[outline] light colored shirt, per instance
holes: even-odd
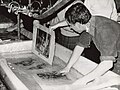
[[[93,16],[103,16],[111,19],[117,21],[118,16],[117,15],[117,11],[116,6],[114,0],[85,0],[84,4],[88,9]]]

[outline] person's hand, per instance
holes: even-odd
[[[70,89],[68,90],[89,90],[89,89],[92,84],[89,85],[87,81],[82,79],[81,77],[80,79],[79,79],[72,83],[69,87]],[[92,90],[91,88],[90,90]]]
[[[49,30],[53,30],[55,29],[51,26],[49,26]]]
[[[70,69],[67,67],[65,67],[65,68],[59,71],[58,74],[67,75],[65,74],[69,73]]]
[[[56,26],[49,26],[50,31],[51,30],[54,30],[58,27]]]
[[[99,83],[100,79],[98,78],[95,79],[90,81],[84,79],[84,78],[85,77],[81,78],[75,81],[72,85],[76,85],[87,86],[85,85],[89,86],[93,86]]]

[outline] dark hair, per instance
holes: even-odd
[[[84,7],[86,6],[81,3],[77,3],[73,5],[66,11],[65,16],[65,18],[69,23],[74,24],[77,22],[82,23],[80,24],[85,24],[90,20],[91,16],[90,12],[89,11],[86,7]]]

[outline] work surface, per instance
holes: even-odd
[[[7,54],[5,55],[7,63],[8,66],[19,79],[20,80],[26,85],[29,90],[40,90],[41,87],[43,89],[41,90],[46,90],[48,89],[44,89],[48,86],[49,87],[48,90],[52,90],[53,90],[53,86],[55,90],[55,87],[57,88],[59,88],[55,86],[57,86],[59,85],[59,86],[70,84],[72,83],[77,79],[83,76],[75,70],[73,68],[71,71],[68,75],[63,76],[59,74],[56,74],[56,72],[57,72],[63,68],[65,67],[65,63],[63,61],[56,57],[54,57],[53,65],[48,64],[48,63],[41,59],[36,56],[35,54],[31,53],[28,53],[24,54]]]
[[[68,62],[64,60],[69,60],[69,56],[71,55],[71,52],[70,52],[63,47],[57,44],[56,45],[55,57],[54,58],[53,64],[52,66],[36,56],[36,55],[32,53],[31,48],[31,41],[27,41],[29,42],[19,42],[7,44],[4,44],[0,45],[0,73],[5,81],[11,88],[13,90],[80,90],[112,90],[110,89],[100,89],[107,87],[120,84],[120,77],[116,74],[110,71],[100,78],[98,82],[91,85],[92,86],[81,87],[78,85],[76,85],[80,87],[73,88],[71,84],[72,83],[77,79],[88,73],[94,69],[97,65],[91,61],[83,57],[80,57],[80,60],[73,66],[75,69],[72,68],[70,72],[65,76],[57,75],[56,76],[55,71],[58,71],[65,67],[66,64],[63,62]]]
[[[6,61],[4,61],[4,65],[6,62],[7,66],[12,70],[12,73],[10,72],[8,76],[8,78],[16,79],[15,78],[15,77],[11,77],[13,76],[10,74],[14,73],[16,77],[17,76],[18,80],[15,81],[16,85],[19,85],[19,80],[25,85],[28,89],[28,90],[63,90],[73,90],[75,89],[71,89],[71,84],[79,78],[81,78],[83,75],[78,72],[74,69],[72,67],[72,69],[69,74],[68,74],[64,76],[55,73],[65,67],[65,63],[60,59],[58,57],[54,57],[53,65],[48,64],[48,63],[41,59],[36,56],[35,54],[31,53],[20,53],[18,54],[5,54],[4,56]],[[120,78],[118,78],[118,81],[116,76],[107,75],[104,77],[102,77],[100,81],[95,84],[94,85],[96,86],[91,85],[90,88],[91,88],[90,90],[99,90],[94,88],[105,87],[106,87],[118,84]],[[89,85],[85,87],[81,87],[81,90],[89,90],[88,87],[89,89]],[[77,85],[75,90],[79,90]],[[3,67],[1,68],[4,68],[3,71],[8,67]],[[102,90],[110,90],[108,89],[99,89]],[[20,89],[16,89],[14,90],[18,90]],[[110,78],[111,76],[111,80]],[[8,83],[9,85],[9,82]]]

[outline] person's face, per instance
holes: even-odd
[[[81,24],[78,22],[74,23],[76,24],[72,24],[68,23],[70,28],[75,30],[76,31],[80,33],[86,30],[86,26],[82,24]]]

